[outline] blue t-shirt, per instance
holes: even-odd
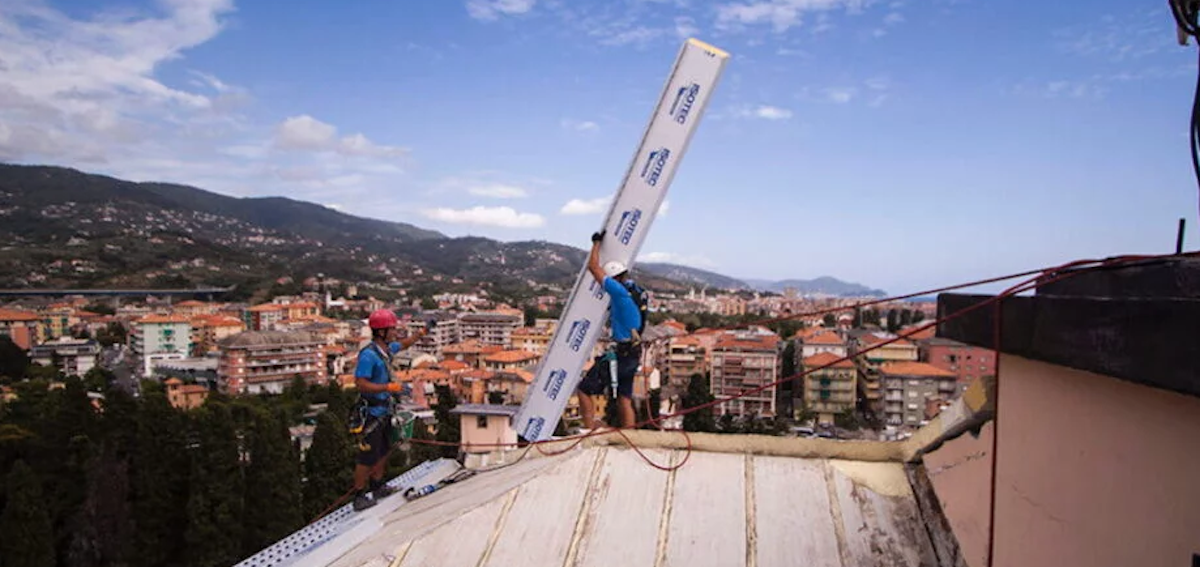
[[[617,341],[626,341],[632,338],[631,331],[641,327],[641,314],[629,290],[621,283],[610,277],[605,277],[603,284],[604,288],[611,298],[610,309],[610,322],[613,339]]]
[[[378,350],[372,344],[360,352],[354,376],[378,384],[388,384],[391,380],[391,375],[387,361],[381,357]],[[370,406],[368,410],[369,414],[376,417],[386,417],[388,406]],[[388,397],[387,391],[377,393],[361,393],[364,398],[386,401]]]

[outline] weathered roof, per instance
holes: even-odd
[[[306,331],[248,331],[227,337],[218,341],[219,345],[229,347],[254,347],[293,344],[325,344],[322,337]]]
[[[810,335],[802,340],[804,344],[821,345],[840,345],[844,344],[844,340],[835,332],[831,331],[827,331]]]
[[[847,360],[840,360],[843,358],[832,353],[826,352],[822,352],[815,355],[802,359],[803,366],[807,368],[824,367],[831,364],[830,368],[855,368],[854,362]]]
[[[927,363],[907,361],[897,361],[882,364],[880,370],[883,375],[929,377],[938,377],[951,378],[957,376],[952,372],[939,368]]]
[[[390,499],[365,513],[356,525],[291,565],[329,565],[333,567],[444,565],[448,566],[758,565],[871,565],[910,566],[939,564],[902,464],[888,459],[892,447],[880,442],[826,442],[827,455],[860,453],[876,460],[866,461],[696,449],[681,468],[669,473],[651,467],[629,447],[588,442],[565,454],[541,458],[535,450],[518,463],[474,475],[409,503]],[[648,457],[660,465],[679,463],[686,455],[681,449],[647,440],[679,435],[632,432]],[[698,445],[711,449],[728,436],[693,434]],[[734,445],[753,445],[758,436],[735,436]],[[783,439],[763,440],[772,447]],[[785,440],[799,447],[801,440]]]
[[[449,411],[451,414],[484,415],[513,416],[519,411],[520,406],[510,405],[484,404],[459,404]]]

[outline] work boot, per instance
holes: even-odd
[[[356,497],[353,503],[353,507],[355,511],[360,511],[372,507],[378,503],[377,499],[373,496],[371,492],[361,491]]]
[[[374,485],[372,493],[375,500],[380,500],[396,492],[398,490],[382,482],[373,482]]]

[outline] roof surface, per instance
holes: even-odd
[[[819,367],[823,367],[832,363],[831,368],[855,368],[854,362],[847,360],[841,360],[843,357],[827,352],[822,352],[815,355],[802,359],[802,363],[806,368]]]
[[[552,457],[533,457],[472,477],[373,517],[349,534],[357,543],[330,563],[303,562],[341,567],[382,566],[605,566],[771,566],[782,565],[845,566],[870,565],[909,566],[938,564],[902,465],[897,462],[872,462],[696,451],[676,472],[653,469],[628,447],[593,446]],[[643,449],[649,458],[660,464],[677,463],[685,453],[664,448]]]
[[[906,361],[897,361],[895,362],[887,362],[882,365],[880,369],[881,373],[887,375],[913,376],[930,377],[944,377],[949,378],[958,376],[952,372],[939,368],[927,363]]]

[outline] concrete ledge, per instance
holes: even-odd
[[[882,462],[899,462],[903,460],[905,444],[900,442],[835,440],[816,438],[777,437],[773,436],[701,433],[688,432],[694,451],[762,455],[801,458],[837,459],[857,461]],[[625,432],[638,448],[687,449],[687,439],[682,432],[673,431],[633,430]],[[586,440],[580,446],[628,446],[627,441],[615,432],[595,436]]]
[[[1002,352],[1113,377],[1157,388],[1200,397],[1200,341],[1196,340],[1200,309],[1200,299],[1110,298],[1046,296],[1006,298],[1002,303],[1003,330],[998,347]],[[987,306],[938,325],[937,336],[987,348],[995,348],[995,307]],[[939,317],[991,299],[983,295],[942,294],[938,300]]]
[[[1175,298],[1200,299],[1200,258],[1173,258],[1148,261],[1119,267],[1093,268],[1056,282],[1042,285],[1036,291],[1037,296],[1069,296],[1103,298],[1153,298],[1166,299]]]
[[[969,431],[977,431],[985,423],[993,418],[995,409],[994,400],[995,376],[988,376],[976,380],[970,384],[960,397],[952,401],[947,408],[927,424],[916,431],[913,436],[904,441],[905,462],[919,462],[923,455],[937,449],[945,442],[958,437]]]

